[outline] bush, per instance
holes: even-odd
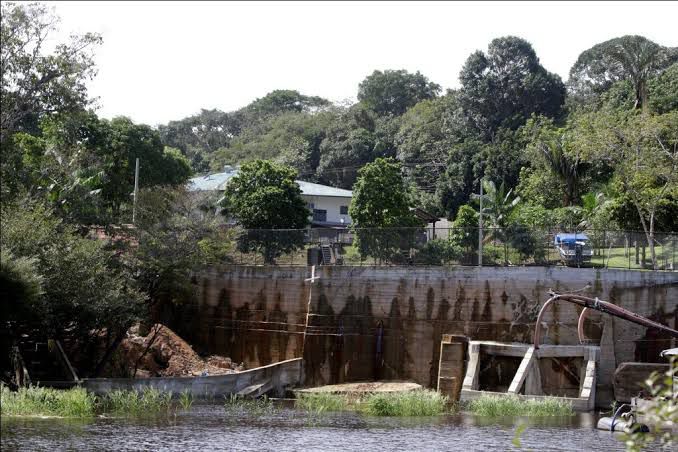
[[[458,260],[462,255],[462,250],[460,246],[450,240],[434,239],[427,242],[417,253],[415,257],[416,264],[427,265],[440,265],[452,261]]]

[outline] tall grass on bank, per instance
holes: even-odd
[[[317,392],[315,393],[298,393],[295,405],[298,408],[314,412],[342,411],[348,409],[348,401],[347,397],[341,395],[325,392]]]
[[[156,415],[170,410],[172,403],[172,392],[163,392],[151,387],[143,389],[140,393],[136,391],[116,390],[111,392],[104,396],[100,400],[100,404],[102,411],[116,415],[134,416],[149,415]]]
[[[376,393],[368,395],[359,405],[361,411],[368,415],[379,416],[432,416],[444,414],[447,410],[448,398],[435,391],[429,390],[417,390],[413,391],[385,393]]]
[[[96,399],[94,395],[81,388],[75,388],[68,390],[60,390],[34,386],[25,388],[21,388],[17,391],[11,391],[3,385],[0,389],[0,415],[5,416],[53,416],[64,417],[85,418],[94,416]]]
[[[531,399],[523,400],[516,397],[508,396],[502,396],[484,395],[479,398],[470,402],[468,407],[472,413],[481,416],[490,417],[513,416],[532,416],[536,417],[553,416],[568,416],[574,413],[571,403],[567,401],[556,398]]]

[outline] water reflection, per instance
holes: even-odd
[[[465,414],[427,418],[391,418],[369,417],[350,412],[317,414],[300,412],[283,405],[258,416],[227,411],[220,405],[195,404],[189,412],[182,412],[152,419],[125,419],[97,418],[86,421],[57,419],[2,419],[2,450],[52,451],[61,450],[171,450],[194,451],[225,450],[359,450],[363,452],[390,450],[511,450],[516,425],[525,421],[528,426],[521,436],[522,448],[528,450],[623,450],[623,443],[611,433],[595,430],[596,415],[584,414],[563,418],[487,419]]]

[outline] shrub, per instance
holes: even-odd
[[[511,396],[502,396],[484,395],[478,399],[471,401],[469,405],[470,411],[477,415],[488,417],[515,416],[533,416],[537,417],[548,416],[568,416],[573,414],[572,403],[555,398],[533,399],[524,400]]]
[[[320,412],[329,411],[341,411],[347,409],[348,402],[345,396],[324,392],[322,393],[299,393],[295,402],[295,406],[304,410]]]

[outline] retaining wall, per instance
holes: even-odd
[[[313,385],[377,379],[407,379],[431,387],[436,387],[441,334],[464,334],[472,339],[530,343],[538,310],[548,297],[547,290],[568,291],[589,287],[586,293],[615,303],[644,316],[676,328],[678,324],[678,273],[641,271],[547,267],[425,267],[318,267],[317,272],[320,277],[312,286],[303,280],[311,275],[308,268],[290,267],[251,267],[234,266],[210,270],[195,279],[197,302],[166,310],[160,316],[199,351],[221,354],[252,367],[296,357],[304,356],[306,384]],[[661,362],[659,351],[676,345],[667,336],[634,324],[595,312],[587,319],[585,331],[593,344],[602,344],[598,384],[600,394],[611,393],[612,374],[619,363],[630,361]],[[581,307],[559,301],[546,315],[543,344],[578,345],[577,322]],[[309,305],[309,329],[304,329]]]

